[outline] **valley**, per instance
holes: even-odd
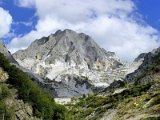
[[[0,44],[1,59],[0,60],[0,80],[1,78],[0,88],[8,90],[10,96],[2,97],[2,99],[9,101],[4,105],[12,107],[13,104],[16,107],[10,113],[10,108],[6,108],[10,119],[18,119],[22,120],[24,119],[68,120],[124,120],[158,120],[160,117],[160,96],[160,66],[160,48],[156,49],[148,53],[142,53],[131,63],[124,63],[119,60],[113,52],[107,51],[97,45],[91,37],[82,33],[78,33],[67,29],[63,31],[58,30],[55,34],[34,41],[27,49],[18,51],[12,55],[3,44]],[[23,110],[19,111],[20,105],[25,107]],[[2,111],[0,117],[7,117]],[[49,115],[46,111],[50,111]],[[0,94],[3,94],[3,90]]]

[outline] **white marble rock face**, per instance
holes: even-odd
[[[77,33],[71,30],[67,30],[62,31],[58,30],[55,34],[53,34],[48,37],[44,37],[40,39],[34,41],[27,49],[18,51],[13,55],[14,57],[21,66],[30,70],[34,73],[40,76],[45,79],[44,82],[47,85],[51,86],[56,92],[58,97],[64,97],[79,96],[84,94],[93,93],[93,87],[106,87],[115,80],[123,80],[126,74],[133,72],[141,63],[141,61],[135,61],[132,65],[128,65],[121,63],[119,59],[116,56],[114,52],[110,52],[105,50],[97,45],[91,37],[83,33]],[[82,81],[81,77],[87,78],[86,80]]]

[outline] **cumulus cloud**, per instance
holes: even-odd
[[[39,18],[34,30],[27,34],[13,39],[8,46],[12,51],[12,52],[17,50],[21,48],[25,48],[32,42],[36,39],[43,36],[47,36],[52,33],[59,29],[66,29],[66,28],[74,30],[78,32],[83,32],[90,35],[99,45],[107,50],[114,51],[122,60],[126,60],[131,61],[141,53],[143,52],[147,52],[159,46],[158,40],[158,36],[159,32],[150,26],[144,23],[142,24],[136,20],[144,21],[140,18],[134,16],[134,12],[136,9],[136,5],[132,1],[128,0],[86,0],[45,0],[16,0],[18,5],[22,7],[32,8],[36,9],[36,14]]]
[[[2,37],[7,34],[10,30],[10,29],[12,22],[12,17],[9,13],[9,12],[0,7],[0,37]]]
[[[93,36],[102,47],[110,51],[114,51],[122,60],[127,60],[131,61],[141,53],[148,52],[155,48],[156,48],[160,45],[159,44],[157,40],[159,39],[157,35],[158,32],[153,28],[147,25],[142,25],[132,20],[123,19],[115,18],[111,18],[103,16],[104,17],[101,17],[89,24],[90,25],[83,28],[88,28],[83,31],[87,30],[86,32]]]

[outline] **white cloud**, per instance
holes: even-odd
[[[31,26],[32,26],[32,22],[28,21],[30,22],[19,21],[21,22],[14,22],[11,24],[18,25]]]
[[[8,11],[7,11],[0,7],[0,37],[2,37],[7,34],[10,30],[11,25],[12,21],[12,18]]]
[[[85,31],[86,29],[86,33],[88,33],[93,36],[102,47],[110,51],[114,51],[122,60],[127,60],[131,61],[141,53],[146,52],[148,52],[155,48],[157,48],[159,45],[160,44],[156,41],[158,40],[157,31],[151,27],[149,26],[144,26],[133,21],[125,19],[111,18],[103,16],[104,17],[97,18],[99,19],[93,21],[89,26],[84,27],[82,28],[88,28],[81,31]]]
[[[130,0],[124,0],[126,1],[120,0],[80,0],[40,0],[15,0],[18,5],[20,6],[29,7],[27,8],[35,7],[37,11],[38,16],[42,19],[46,17],[47,16],[51,16],[60,19],[66,20],[70,22],[77,22],[86,20],[95,13],[98,15],[107,14],[115,14],[118,10],[121,11],[126,14],[131,12],[135,6],[134,5]]]
[[[46,36],[54,32],[59,29],[63,29],[67,28],[72,29],[79,32],[83,32],[93,37],[99,45],[107,50],[113,51],[123,60],[127,60],[129,61],[134,59],[139,54],[143,52],[147,52],[159,46],[159,43],[156,41],[160,38],[155,34],[159,34],[157,30],[148,25],[143,25],[139,23],[134,19],[138,19],[144,21],[140,17],[138,18],[133,17],[133,13],[136,8],[135,4],[129,0],[88,0],[49,0],[19,0],[18,4],[21,6],[31,8],[35,8],[37,13],[36,13],[39,18],[37,25],[35,26],[36,30],[31,31],[31,32],[24,36],[13,39],[11,43],[8,45],[11,50],[17,50],[20,48],[25,48],[34,40],[43,36]],[[132,17],[128,17],[131,13]]]
[[[21,7],[27,7],[32,8],[34,5],[34,0],[14,0],[15,4]]]

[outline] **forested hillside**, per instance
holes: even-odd
[[[13,90],[14,90],[18,91],[16,92],[17,98],[15,99],[23,100],[24,103],[28,103],[31,107],[32,105],[33,112],[33,116],[34,116],[39,119],[48,120],[65,120],[69,119],[69,115],[66,108],[64,106],[56,104],[53,97],[51,96],[41,88],[35,83],[31,80],[29,78],[25,73],[20,70],[15,66],[10,64],[8,60],[4,57],[4,55],[0,53],[0,66],[8,77],[8,80],[2,83],[1,81],[0,84],[0,102],[1,100],[0,107],[0,117],[6,119],[4,120],[10,119],[8,120],[13,120],[16,111],[13,111],[16,109],[9,109],[5,108],[8,106],[3,106],[6,99],[4,98],[9,98],[7,97],[12,96]]]

